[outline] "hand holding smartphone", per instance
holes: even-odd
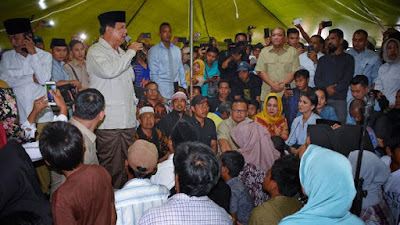
[[[56,93],[57,87],[56,88],[56,83],[52,81],[48,81],[50,82],[46,82],[45,89],[46,87],[47,99],[48,103],[51,107],[52,106],[56,105],[54,98],[50,92],[51,89],[54,93]]]

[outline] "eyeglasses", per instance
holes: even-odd
[[[244,109],[243,109],[233,109],[231,110],[235,113],[244,113],[248,111]]]
[[[149,93],[154,93],[158,92],[158,89],[148,89],[145,91],[151,92]]]

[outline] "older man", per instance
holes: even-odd
[[[293,82],[295,72],[300,69],[299,58],[296,49],[292,47],[285,44],[285,31],[281,28],[276,28],[272,30],[271,35],[272,46],[268,46],[261,51],[255,70],[263,81],[261,94],[260,98],[263,102],[268,93],[273,92],[282,92],[285,86],[285,84]]]
[[[98,42],[89,48],[87,56],[87,68],[89,75],[90,87],[98,89],[104,95],[106,104],[105,112],[106,116],[104,121],[97,131],[97,146],[99,161],[111,174],[114,188],[120,188],[126,182],[127,178],[123,166],[127,153],[127,149],[134,141],[136,121],[136,109],[137,99],[135,95],[132,79],[134,75],[130,63],[136,52],[143,49],[143,45],[135,42],[131,44],[126,52],[119,47],[125,41],[125,37],[127,33],[125,21],[125,11],[113,11],[101,14],[98,18],[101,26],[100,31],[101,36]]]
[[[248,121],[252,120],[247,117],[248,113],[248,110],[246,101],[242,99],[238,99],[233,102],[232,107],[230,113],[230,117],[221,122],[218,127],[217,133],[218,139],[218,143],[222,152],[239,149],[237,148],[239,147],[235,144],[230,135],[231,130],[239,124],[240,122],[244,121]]]
[[[6,52],[2,55],[2,59],[0,63],[0,79],[5,81],[13,90],[15,94],[18,106],[19,119],[19,123],[22,124],[26,121],[28,116],[33,108],[34,100],[46,95],[46,91],[44,86],[46,82],[50,80],[52,67],[52,55],[34,46],[33,35],[29,19],[19,18],[6,20],[4,23],[10,42],[14,49]],[[53,121],[53,114],[49,106],[42,111],[38,118],[39,123],[49,122]]]

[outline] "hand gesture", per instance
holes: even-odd
[[[311,51],[310,53],[310,50],[307,54],[307,55],[314,63],[315,64],[319,63],[318,62],[317,53],[315,51]]]
[[[329,96],[331,96],[335,94],[336,93],[336,89],[335,91],[337,84],[333,84],[335,85],[331,85],[326,88],[326,90]]]
[[[128,49],[131,49],[136,51],[136,52],[140,50],[143,50],[143,44],[141,43],[136,42],[132,42],[128,47]]]
[[[36,53],[35,46],[33,40],[29,35],[25,35],[25,40],[23,42],[23,46],[27,49],[28,53],[32,55]]]

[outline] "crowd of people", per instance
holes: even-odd
[[[207,224],[359,224],[394,225],[400,223],[400,33],[391,27],[383,33],[382,48],[376,49],[375,42],[364,29],[353,32],[350,49],[341,29],[331,29],[325,40],[321,35],[322,21],[318,33],[310,37],[299,24],[290,29],[274,28],[264,39],[265,43],[251,44],[251,33],[238,33],[224,51],[214,37],[208,43],[193,47],[192,64],[188,42],[179,49],[178,38],[172,38],[172,26],[165,22],[159,26],[160,42],[151,46],[149,38],[141,34],[136,42],[127,43],[125,11],[112,11],[99,14],[100,38],[90,47],[75,37],[67,44],[65,39],[53,37],[47,53],[42,38],[34,35],[29,19],[20,18],[5,20],[4,25],[13,49],[2,53],[0,61],[0,109],[1,113],[0,142],[0,224]],[[354,184],[358,174],[364,179],[359,188]],[[360,150],[364,150],[359,171],[357,165]],[[357,210],[357,191],[362,199]],[[52,83],[57,89],[48,89]]]

